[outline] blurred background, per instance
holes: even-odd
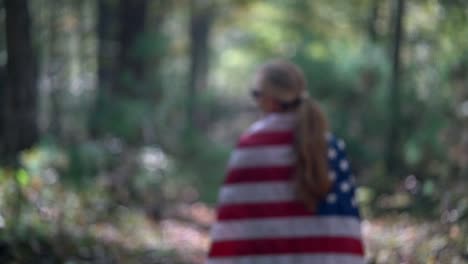
[[[275,0],[1,0],[0,8],[0,263],[202,263],[209,244],[208,232],[214,217],[213,211],[228,156],[239,134],[260,115],[248,95],[249,81],[257,66],[272,58],[287,58],[300,65],[307,75],[311,95],[318,100],[328,116],[334,133],[346,140],[351,162],[359,184],[358,196],[364,221],[363,228],[370,263],[468,263],[468,29],[468,2],[464,0],[329,0],[323,1]]]

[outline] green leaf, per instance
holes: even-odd
[[[5,180],[7,175],[5,174],[7,173],[5,173],[3,168],[0,168],[0,183],[1,183]]]
[[[431,196],[434,192],[435,187],[433,181],[429,180],[428,180],[424,182],[423,187],[423,194],[427,196]]]
[[[25,186],[29,183],[30,177],[26,171],[25,169],[20,169],[19,171],[18,169],[16,176],[17,180],[20,184],[21,186]]]

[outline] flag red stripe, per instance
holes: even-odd
[[[267,167],[245,168],[234,168],[229,170],[226,177],[225,184],[234,183],[261,182],[266,181],[286,181],[291,179],[292,174],[294,170],[294,166],[283,166],[281,167]]]
[[[311,216],[315,214],[314,213],[306,209],[302,203],[298,201],[293,201],[291,202],[261,203],[250,204],[235,204],[220,206],[218,209],[218,220],[229,220],[252,219],[256,218],[279,217],[307,216]]]
[[[294,133],[291,131],[284,132],[265,132],[250,134],[241,137],[237,145],[238,148],[248,147],[261,146],[277,145],[286,144],[292,144],[294,139]]]
[[[208,257],[224,257],[248,255],[283,254],[300,253],[326,253],[345,254],[364,255],[363,245],[360,240],[352,238],[342,237],[308,237],[304,238],[289,238],[267,239],[245,240],[221,241],[213,243]]]

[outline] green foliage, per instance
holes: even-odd
[[[193,184],[199,193],[199,199],[204,202],[211,204],[215,204],[217,201],[219,187],[225,176],[227,161],[229,153],[229,149],[225,147],[213,145],[213,142],[199,134],[192,134],[183,139],[183,141],[187,148],[182,158],[178,160],[176,174],[184,179],[188,180],[188,183]]]
[[[86,142],[80,144],[71,146],[66,149],[67,161],[68,166],[64,168],[62,180],[76,186],[80,186],[85,183],[90,184],[105,167],[105,165],[109,163],[109,159],[111,158],[111,154],[97,144],[90,142]]]
[[[102,115],[99,119],[100,126],[111,135],[113,135],[123,139],[128,142],[135,143],[139,142],[141,138],[143,126],[147,119],[147,115],[153,112],[149,103],[144,103],[139,100],[124,98],[114,98],[103,104],[103,111]]]
[[[30,177],[26,171],[27,170],[21,169],[17,171],[16,176],[16,180],[21,184],[19,185],[24,186],[28,184],[30,179]]]

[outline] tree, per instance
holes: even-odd
[[[96,31],[98,47],[97,54],[98,59],[97,72],[97,78],[96,97],[94,105],[92,107],[91,115],[88,123],[90,135],[95,138],[103,132],[102,129],[101,121],[104,117],[106,109],[106,103],[108,99],[115,82],[113,80],[116,72],[115,65],[116,60],[115,57],[117,52],[115,47],[117,42],[116,36],[117,22],[117,12],[115,0],[98,0],[96,4],[97,16],[97,22]]]
[[[377,20],[378,20],[379,12],[379,3],[381,3],[381,1],[375,0],[373,0],[370,8],[370,12],[368,20],[368,35],[370,40],[375,43],[378,39]]]
[[[127,114],[131,104],[140,99],[151,100],[151,104],[158,99],[155,77],[146,74],[150,71],[155,74],[162,55],[154,50],[158,47],[155,36],[160,33],[161,25],[165,17],[165,12],[169,5],[169,1],[165,0],[152,1],[144,0],[126,1],[100,0],[97,5],[98,21],[97,31],[98,41],[98,78],[97,97],[89,122],[91,136],[96,137],[106,132],[125,137],[140,133],[143,123]],[[120,124],[116,124],[116,117],[120,117]],[[143,109],[145,104],[139,104]],[[149,10],[158,10],[150,13]],[[147,27],[151,22],[151,28]]]
[[[63,2],[51,1],[49,7],[55,11],[49,13],[49,19],[48,23],[49,29],[49,35],[48,44],[46,48],[49,54],[48,63],[44,68],[47,68],[47,73],[50,79],[50,92],[48,96],[50,107],[50,121],[48,127],[48,132],[58,138],[62,138],[63,130],[63,112],[62,101],[65,94],[64,91],[67,84],[66,71],[64,71],[64,65],[66,61],[63,48],[64,44],[61,40],[61,34],[60,25],[63,14]]]
[[[404,0],[396,0],[395,19],[392,56],[392,74],[390,86],[390,128],[389,128],[386,165],[388,173],[391,174],[395,172],[395,168],[398,163],[400,149],[399,130],[398,126],[400,123],[400,80],[400,53],[403,36],[403,29],[404,7],[405,3]]]
[[[31,33],[31,20],[28,8],[28,0],[5,0],[4,5],[6,13],[6,39],[8,59],[7,60],[7,82],[1,98],[3,129],[0,133],[2,155],[10,165],[16,165],[16,157],[19,151],[29,148],[37,141],[38,137],[37,114],[37,72],[36,55],[33,48]]]
[[[146,12],[148,4],[148,0],[134,0],[130,1],[124,0],[119,1],[119,26],[120,26],[118,39],[120,47],[119,46],[118,61],[118,71],[117,75],[120,79],[117,85],[114,86],[115,92],[121,95],[134,95],[132,91],[137,90],[144,80],[145,66],[144,54],[138,53],[137,45],[141,43],[145,30]]]
[[[190,2],[190,10],[191,14],[190,19],[190,54],[191,58],[190,65],[190,79],[189,86],[188,109],[188,117],[189,127],[194,127],[196,120],[196,103],[197,93],[206,88],[209,65],[209,38],[215,12],[214,11],[213,4],[209,1],[194,0]]]
[[[115,51],[114,47],[115,39],[115,18],[116,20],[115,7],[112,0],[99,0],[97,3],[97,11],[98,15],[97,24],[98,52],[98,71],[97,75],[98,81],[98,90],[108,90],[111,86],[112,74],[112,67],[114,60],[113,60]]]

